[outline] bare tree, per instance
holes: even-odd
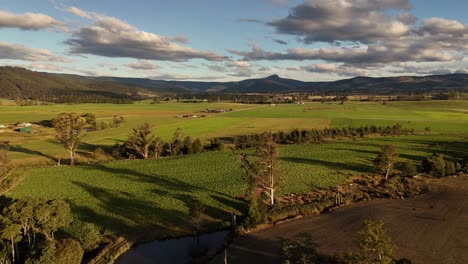
[[[75,113],[61,113],[53,120],[53,124],[56,131],[56,138],[63,144],[65,149],[69,152],[70,158],[70,164],[72,167],[75,163],[76,150],[79,145],[82,138],[85,134],[84,128],[87,123],[85,118]]]
[[[243,168],[247,175],[248,186],[250,195],[259,197],[263,192],[268,198],[268,203],[270,207],[274,207],[276,189],[281,186],[284,180],[284,173],[280,172],[277,165],[278,155],[277,147],[271,132],[267,132],[262,135],[261,142],[257,148],[256,153],[260,158],[252,163],[247,159],[247,155],[241,155],[240,159],[243,165]]]
[[[374,161],[374,167],[378,172],[385,173],[385,179],[388,179],[388,177],[392,171],[398,155],[394,146],[392,145],[385,145],[381,147],[381,151],[378,155]]]
[[[145,123],[137,129],[133,129],[128,138],[127,142],[131,148],[138,152],[144,159],[148,159],[150,152],[158,142],[158,138],[152,133],[153,127],[149,123]]]

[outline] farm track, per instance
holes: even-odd
[[[228,263],[282,263],[281,254],[281,239],[293,239],[303,234],[310,236],[317,245],[319,253],[328,255],[341,254],[348,249],[352,250],[356,232],[361,229],[363,221],[367,219],[377,219],[385,222],[384,227],[396,246],[394,250],[396,256],[408,258],[415,263],[437,263],[452,264],[465,263],[468,258],[468,199],[468,175],[455,178],[449,178],[432,182],[430,192],[413,198],[402,200],[377,200],[360,203],[338,209],[332,212],[318,216],[306,217],[302,219],[275,226],[269,229],[250,233],[239,238],[228,248]],[[223,256],[219,256],[211,263],[223,263]]]

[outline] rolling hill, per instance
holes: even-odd
[[[184,94],[207,93],[281,93],[302,92],[319,94],[324,93],[367,94],[397,94],[431,92],[454,90],[468,92],[468,74],[459,74],[437,75],[417,77],[412,76],[375,78],[367,77],[358,77],[330,82],[307,82],[291,79],[282,78],[277,75],[256,79],[248,79],[236,82],[208,82],[186,81],[173,81],[155,80],[143,78],[99,77],[92,77],[76,75],[35,72],[22,68],[5,66],[0,68],[0,97],[15,99],[37,99],[47,101],[68,102],[73,98],[88,102],[101,102],[131,100],[153,96],[157,94]]]

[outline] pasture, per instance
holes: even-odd
[[[422,131],[429,126],[432,133],[465,133],[468,129],[468,101],[393,102],[346,102],[342,105],[338,103],[307,103],[303,105],[292,104],[271,106],[267,105],[248,105],[228,103],[168,103],[152,104],[147,101],[124,105],[106,104],[16,106],[6,102],[0,105],[0,124],[7,124],[21,122],[39,123],[50,120],[62,112],[92,113],[97,116],[97,121],[112,121],[113,115],[123,115],[127,121],[120,127],[88,132],[79,151],[84,153],[92,151],[98,147],[108,147],[125,140],[130,130],[147,121],[154,126],[154,132],[163,139],[170,140],[176,128],[183,128],[184,134],[195,138],[199,137],[205,142],[214,137],[223,137],[251,133],[259,133],[267,130],[278,131],[288,131],[294,128],[304,129],[369,125],[392,125],[398,122],[405,127]],[[55,140],[53,129],[39,125],[34,127],[34,133],[29,135],[16,132],[0,134],[0,141],[8,141],[12,147],[10,156],[19,164],[46,164],[59,157],[66,157],[66,153],[61,145]],[[233,109],[231,112],[215,114],[203,113],[204,109]],[[177,116],[193,114],[206,117],[193,119],[177,118]]]

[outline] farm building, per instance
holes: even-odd
[[[19,129],[19,132],[24,133],[31,133],[32,131],[32,126],[28,126],[24,127],[20,127]]]
[[[19,123],[15,126],[22,128],[23,127],[30,127],[33,125],[31,123],[21,122],[23,123]]]

